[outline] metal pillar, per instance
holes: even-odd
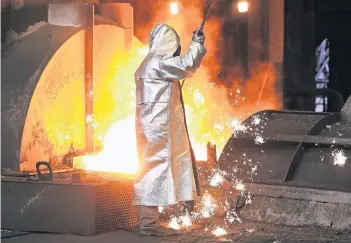
[[[93,104],[93,48],[94,30],[93,32],[94,24],[94,5],[90,3],[59,3],[55,4],[49,4],[48,19],[50,24],[53,25],[71,27],[78,27],[84,29],[85,33],[84,46],[85,64],[84,62],[85,72],[85,142],[86,152],[90,153],[94,153],[94,143]]]
[[[93,66],[94,58],[93,60],[94,40],[94,6],[89,4],[89,8],[86,9],[87,13],[84,44],[85,46],[85,109],[86,117],[85,126],[86,152],[90,153],[94,153],[95,149],[95,141],[94,137],[95,133],[94,124],[94,102],[93,81],[94,83],[93,77],[94,73]]]

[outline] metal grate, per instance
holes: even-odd
[[[95,233],[99,234],[113,231],[117,229],[132,229],[138,227],[138,214],[137,207],[132,205],[133,183],[130,179],[130,181],[117,181],[109,182],[103,185],[97,186],[95,192]]]

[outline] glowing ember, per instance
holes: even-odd
[[[179,230],[180,228],[180,226],[177,220],[177,218],[173,217],[175,218],[171,218],[169,222],[169,227],[174,228],[172,229]]]
[[[221,236],[223,236],[227,234],[227,231],[225,229],[218,227],[216,229],[212,231],[212,234],[218,237]]]
[[[340,167],[344,166],[348,158],[345,155],[344,151],[340,150],[334,150],[332,153],[333,160],[333,164],[337,166],[341,166]]]

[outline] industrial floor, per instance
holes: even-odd
[[[225,242],[248,243],[318,243],[331,243],[335,242],[346,243],[351,243],[351,231],[335,231],[327,229],[310,227],[290,227],[267,225],[263,224],[243,223],[236,226],[228,231],[228,235],[221,237],[215,237],[202,231],[189,233],[183,236],[175,237],[140,237],[137,232],[123,231],[118,231],[92,237],[88,237],[72,235],[44,234],[36,233],[27,233],[20,236],[20,232],[14,232],[2,231],[2,238],[1,242],[6,243],[119,243],[153,243],[204,243]]]

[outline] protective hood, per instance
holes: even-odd
[[[150,53],[159,54],[168,54],[173,55],[176,51],[178,48],[180,44],[180,39],[176,31],[171,27],[165,24],[159,24],[155,25],[150,34],[149,43],[150,49]]]

